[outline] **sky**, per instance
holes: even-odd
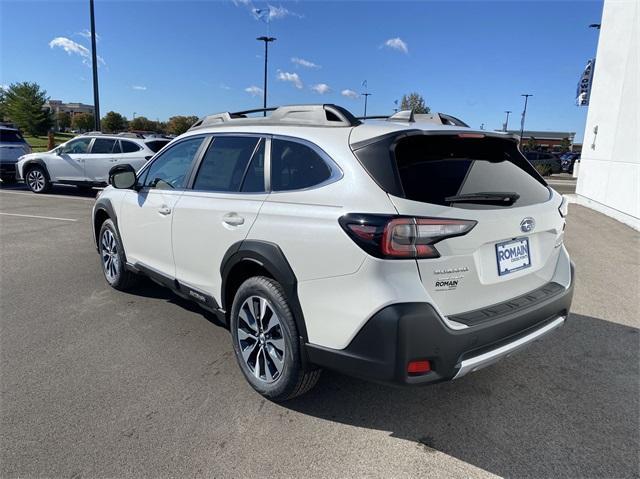
[[[420,92],[432,110],[452,114],[476,128],[501,129],[506,110],[512,110],[509,128],[518,128],[523,105],[522,93],[530,93],[526,122],[527,130],[577,131],[577,141],[582,137],[587,108],[575,106],[576,83],[588,59],[595,57],[598,31],[587,26],[601,21],[602,1],[313,1],[204,0],[196,1],[133,0],[125,1],[95,0],[101,114],[114,109],[129,118],[142,115],[163,121],[174,115],[203,115],[223,111],[234,111],[262,107],[264,44],[255,37],[268,34],[278,39],[269,46],[269,105],[308,103],[337,103],[362,116],[364,104],[361,92],[369,91],[368,114],[390,114],[404,93]],[[88,0],[48,1],[0,0],[0,86],[22,81],[38,82],[52,99],[93,104],[90,51]]]

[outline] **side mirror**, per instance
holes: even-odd
[[[121,165],[117,165],[110,169],[109,174],[109,184],[118,189],[132,189],[137,183],[137,177],[134,168],[128,164],[123,164]]]

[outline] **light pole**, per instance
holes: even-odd
[[[509,116],[512,111],[505,111],[506,115],[506,119],[504,125],[503,131],[506,132],[508,130],[508,126]]]
[[[529,96],[530,97],[534,95],[530,94],[521,94],[525,99],[524,107],[522,115],[521,123],[520,136],[520,140],[522,143],[522,138],[524,130],[525,121],[527,106]]]
[[[100,131],[100,116],[99,99],[97,63],[96,40],[95,28],[94,9],[94,0],[90,0],[90,19],[91,35],[92,57],[93,82],[94,104],[94,131]]]
[[[365,99],[364,108],[364,117],[368,116],[367,115],[367,108],[368,96],[370,96],[373,94],[366,92],[368,93],[362,93],[362,97],[363,95]]]
[[[276,37],[262,36],[257,38],[258,41],[263,41],[265,45],[264,64],[264,77],[263,100],[263,108],[266,110],[263,112],[263,116],[266,116],[267,100],[267,88],[268,66],[268,44],[276,40]]]

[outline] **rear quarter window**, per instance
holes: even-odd
[[[146,142],[147,147],[152,151],[156,153],[162,149],[165,145],[169,143],[169,140],[153,140],[155,141],[150,141]]]

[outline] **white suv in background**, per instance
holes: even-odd
[[[132,134],[109,135],[98,133],[78,136],[48,152],[27,154],[21,157],[16,165],[16,174],[18,179],[22,179],[34,193],[41,193],[47,190],[53,183],[75,185],[81,187],[103,186],[107,184],[109,170],[115,165],[128,164],[137,170],[171,140],[163,138],[146,138]]]
[[[286,400],[313,387],[322,367],[382,383],[424,384],[457,378],[499,360],[561,326],[569,313],[573,288],[573,267],[563,243],[567,205],[519,152],[517,138],[503,133],[472,130],[455,118],[440,114],[422,117],[404,111],[384,120],[362,122],[335,104],[280,107],[264,118],[247,117],[252,112],[224,113],[203,118],[137,172],[128,166],[115,167],[110,174],[110,185],[98,197],[93,210],[94,234],[106,281],[116,289],[129,289],[141,273],[213,312],[229,326],[237,362],[249,383],[261,394],[273,400]]]

